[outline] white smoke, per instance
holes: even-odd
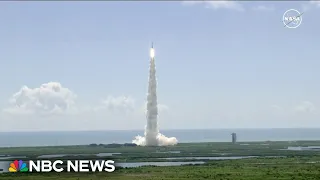
[[[147,143],[147,136],[155,137],[156,141],[155,140],[156,144],[155,146],[165,146],[176,145],[178,142],[176,138],[174,137],[167,137],[164,135],[158,132],[154,133],[150,135],[151,132],[150,131],[148,135],[147,130],[148,131],[146,127],[145,130],[144,137],[142,136],[136,136],[132,143],[136,144],[140,146],[153,146],[148,144]],[[152,139],[151,137],[150,139]]]
[[[173,145],[177,144],[178,140],[174,137],[169,138],[160,133],[158,127],[158,111],[157,94],[156,87],[157,89],[156,72],[154,59],[155,58],[151,57],[149,75],[149,83],[148,87],[147,104],[147,110],[146,114],[147,122],[145,129],[144,137],[140,136],[136,136],[132,143],[134,143],[140,146],[166,146]],[[154,52],[153,48],[150,52]]]

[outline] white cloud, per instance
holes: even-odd
[[[302,8],[303,12],[308,11],[315,8],[320,8],[320,1],[318,0],[312,0],[306,3],[302,4]]]
[[[111,129],[141,129],[145,126],[146,120],[145,116],[146,104],[137,100],[132,96],[105,96],[98,99],[104,99],[100,103],[97,101],[92,104],[80,104],[81,100],[73,91],[57,82],[49,82],[35,88],[24,86],[11,96],[8,107],[3,110],[7,113],[0,113],[0,120],[2,124],[0,131],[51,130],[88,130]],[[212,104],[207,104],[201,103],[202,107],[195,109],[190,103],[181,107],[174,107],[174,111],[166,105],[160,103],[158,106],[159,114],[159,124],[164,128],[180,127],[182,128],[199,127],[199,128],[215,119],[215,125],[210,127],[224,128],[226,123],[235,124],[234,127],[238,127],[237,122],[241,122],[241,127],[298,127],[306,124],[316,123],[319,118],[319,112],[315,104],[309,101],[302,102],[295,107],[294,104],[283,102],[284,104],[275,103],[274,105],[264,103],[260,106],[251,107],[238,104],[232,101],[225,104],[215,102],[217,105],[216,109],[212,108]],[[12,114],[29,114],[33,116],[12,116]],[[201,123],[194,124],[193,118],[197,118]],[[200,104],[194,101],[192,104]],[[254,121],[259,118],[261,121]],[[234,108],[230,108],[233,104]],[[265,124],[261,124],[262,120]],[[91,108],[84,108],[85,106]]]
[[[17,92],[13,94],[9,101],[9,107],[2,110],[7,113],[14,114],[38,114],[45,115],[52,114],[73,113],[77,111],[77,109],[75,105],[75,101],[77,97],[76,94],[69,89],[64,87],[58,82],[51,82],[43,84],[37,88],[31,88],[24,86]]]
[[[283,110],[281,109],[283,108],[278,105],[272,105],[271,108],[275,110],[279,110],[277,111]]]
[[[185,5],[195,5],[200,4],[205,5],[206,8],[217,9],[230,9],[239,11],[243,11],[244,9],[242,5],[237,2],[233,1],[225,0],[227,1],[183,1],[182,3]]]
[[[50,82],[41,85],[35,88],[24,86],[9,98],[8,106],[0,111],[0,122],[7,122],[2,126],[0,127],[0,131],[8,131],[51,130],[74,130],[125,129],[139,129],[144,127],[146,120],[145,121],[144,103],[137,105],[135,99],[131,96],[109,96],[100,102],[97,102],[91,105],[85,104],[80,104],[80,99],[73,91],[57,82]],[[167,106],[159,103],[159,114],[161,115],[168,110]]]
[[[167,112],[169,109],[170,108],[166,105],[162,104],[158,104],[158,109],[160,113],[163,112]]]
[[[294,113],[298,112],[307,113],[311,113],[316,114],[317,109],[313,102],[308,101],[304,101],[300,103],[292,108],[293,107],[285,108],[278,105],[272,105],[271,108],[276,111],[286,113],[289,115],[297,115]]]
[[[135,101],[132,97],[128,96],[121,96],[117,97],[109,96],[108,98],[102,101],[101,105],[95,108],[96,111],[103,110],[107,110],[113,112],[131,112],[135,110]]]
[[[297,106],[295,107],[295,111],[299,112],[314,113],[316,111],[316,107],[315,106],[312,102],[308,101],[305,101],[303,102]]]
[[[318,0],[311,0],[310,3],[312,5],[316,5],[314,6],[320,7],[320,1]]]
[[[266,6],[262,5],[257,6],[253,7],[253,10],[256,11],[273,11],[276,9],[273,7]]]
[[[13,94],[9,101],[9,107],[3,109],[3,113],[14,115],[48,115],[46,116],[53,115],[74,114],[83,113],[93,113],[96,111],[100,111],[108,113],[113,112],[131,112],[135,111],[135,101],[132,97],[128,96],[118,96],[120,97],[109,96],[98,105],[92,105],[96,108],[85,108],[85,106],[81,106],[76,102],[77,96],[74,92],[67,88],[62,86],[59,82],[51,82],[40,85],[42,86],[35,88],[31,88],[24,86],[17,92]]]
[[[159,115],[160,115],[169,111],[169,107],[167,105],[158,103],[158,111]],[[142,108],[143,112],[146,113],[147,109],[147,103],[146,101]]]
[[[3,112],[13,115],[59,115],[66,114],[89,113],[101,112],[106,114],[104,115],[115,113],[134,113],[143,115],[146,109],[146,104],[143,105],[143,110],[142,112],[140,106],[136,106],[134,97],[128,96],[109,96],[105,99],[99,104],[92,106],[95,108],[83,108],[86,106],[81,106],[76,102],[77,96],[74,92],[67,88],[62,86],[59,82],[51,82],[40,85],[42,86],[35,88],[31,88],[24,86],[17,92],[13,94],[9,101],[9,107],[3,109]],[[158,107],[160,113],[168,111],[168,106],[159,103]]]

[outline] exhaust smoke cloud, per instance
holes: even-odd
[[[158,112],[157,93],[157,89],[156,91],[157,86],[156,75],[155,62],[154,58],[155,54],[153,47],[152,47],[150,51],[150,55],[151,59],[150,61],[149,78],[148,90],[147,101],[147,109],[146,114],[147,124],[145,128],[145,130],[144,137],[140,136],[135,137],[135,139],[131,142],[141,146],[165,146],[174,145],[178,142],[176,138],[174,137],[167,137],[160,133],[158,127]]]

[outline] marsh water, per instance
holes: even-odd
[[[8,156],[2,155],[4,156],[0,156],[0,161],[4,160],[13,159],[19,159],[26,158],[26,156]]]
[[[120,163],[116,163],[116,166],[121,167],[128,167],[128,168],[144,166],[178,166],[192,164],[203,164],[206,162],[202,161],[187,161],[175,162],[166,161],[162,162],[130,162]],[[227,156],[225,157],[178,157],[164,158],[160,158],[158,159],[175,160],[201,160],[229,160],[242,159],[260,157],[258,156]],[[9,165],[12,161],[0,161],[0,169],[4,169],[3,170],[2,172],[7,172],[8,170]],[[57,154],[56,155],[52,155],[49,157],[61,157],[62,154]],[[283,157],[281,156],[265,156],[268,157]],[[105,153],[108,154],[113,154],[111,153]],[[45,157],[49,158],[48,155]]]
[[[164,158],[160,158],[158,159],[174,160],[183,159],[188,160],[192,159],[201,160],[232,160],[239,159],[254,158],[259,156],[235,156],[231,157],[231,156],[229,157],[176,157]]]
[[[136,162],[120,163],[116,163],[116,166],[121,167],[127,168],[131,168],[145,166],[178,166],[191,164],[195,165],[196,164],[203,164],[206,162],[198,161],[195,161],[191,162]],[[0,169],[2,169],[2,171],[0,171],[0,173],[7,172],[8,172],[8,168],[11,162],[12,161],[0,161]]]
[[[299,146],[290,146],[286,149],[281,149],[279,150],[283,150],[298,151],[320,151],[320,146],[305,146],[307,147]]]
[[[41,155],[36,158],[57,158],[69,156],[94,156],[103,157],[115,155],[119,155],[122,153],[100,153],[96,154],[57,154]],[[0,159],[1,161],[1,156]]]

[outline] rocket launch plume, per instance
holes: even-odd
[[[163,135],[159,132],[158,125],[158,110],[157,95],[157,91],[156,89],[157,87],[156,72],[154,56],[155,56],[155,52],[152,45],[150,52],[151,61],[150,59],[149,80],[148,88],[147,103],[147,109],[146,113],[147,123],[145,130],[144,137],[140,136],[135,137],[135,139],[131,142],[141,146],[165,146],[174,145],[178,142],[176,138],[175,137],[171,137],[169,138]]]

